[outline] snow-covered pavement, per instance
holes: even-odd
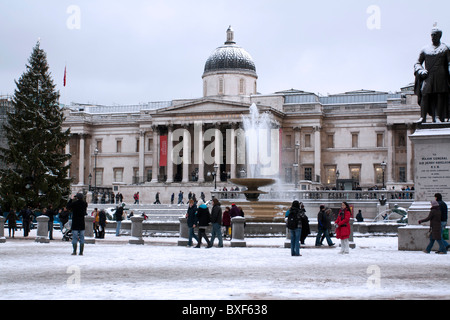
[[[34,243],[33,233],[28,240],[23,240],[19,231],[17,238],[0,245],[0,299],[104,299],[199,300],[344,299],[450,299],[450,255],[442,255],[397,251],[397,237],[355,237],[356,248],[347,255],[339,255],[339,248],[314,248],[314,238],[306,238],[307,248],[301,248],[302,257],[290,257],[290,249],[284,249],[284,238],[247,238],[247,248],[231,248],[227,240],[224,248],[199,249],[176,246],[177,238],[144,238],[146,245],[129,245],[127,236],[117,237],[108,233],[105,240],[97,240],[96,245],[86,245],[84,256],[71,256],[71,244],[57,239],[48,244]]]

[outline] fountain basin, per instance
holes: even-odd
[[[276,183],[276,180],[272,179],[264,178],[237,178],[235,179],[230,179],[229,181],[234,184],[240,186],[245,187],[248,189],[240,192],[243,193],[248,201],[253,201],[251,202],[259,201],[259,195],[268,193],[258,189],[261,187],[268,186]]]

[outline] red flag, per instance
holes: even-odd
[[[66,73],[66,68],[65,66],[64,77],[64,82],[63,80],[64,84],[64,87],[66,87],[66,79],[67,71]]]

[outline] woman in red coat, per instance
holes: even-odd
[[[340,254],[349,254],[349,247],[350,227],[350,223],[351,213],[349,205],[345,202],[342,202],[340,210],[336,222],[335,220],[336,228],[336,238],[341,240],[341,249]]]

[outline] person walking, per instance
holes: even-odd
[[[310,228],[309,220],[306,214],[306,211],[304,206],[303,203],[300,202],[301,222],[301,231],[300,242],[301,244],[305,244],[305,240],[310,233],[311,233]]]
[[[336,238],[341,240],[341,247],[340,254],[349,254],[349,239],[351,230],[350,229],[350,223],[351,213],[350,208],[347,202],[342,202],[340,212],[339,210],[338,216],[335,222],[336,226]]]
[[[57,213],[54,209],[53,211],[53,207],[51,204],[47,207],[49,208],[44,208],[43,213],[45,216],[49,217],[48,225],[49,239],[49,240],[53,240],[53,234],[54,216],[58,214]]]
[[[439,204],[435,199],[431,203],[431,207],[430,212],[427,218],[418,221],[419,225],[425,222],[430,221],[430,241],[427,247],[424,252],[426,253],[430,253],[435,241],[437,241],[439,245],[439,249],[438,254],[447,254],[447,249],[444,244],[441,235],[441,212]]]
[[[72,241],[73,251],[72,255],[76,255],[77,247],[77,243],[80,242],[80,248],[79,255],[83,255],[85,241],[84,237],[85,231],[85,217],[87,214],[87,203],[84,201],[82,193],[79,193],[72,198],[74,199],[70,199],[66,207],[72,211],[72,232],[73,236]]]
[[[191,247],[192,245],[192,238],[194,238],[199,244],[199,241],[197,237],[194,232],[194,227],[198,224],[197,219],[197,207],[192,199],[189,199],[189,204],[186,215],[188,228],[189,235],[188,238],[188,246]]]
[[[17,218],[16,213],[15,214],[14,210],[10,210],[6,218],[7,222],[8,222],[9,236],[11,239],[11,234],[12,232],[12,237],[13,239],[15,235],[15,231],[17,226],[16,222]]]
[[[106,222],[106,213],[102,208],[98,214],[98,236],[100,239],[104,239],[105,234]]]
[[[447,205],[442,199],[442,194],[436,192],[435,196],[435,200],[439,203],[439,207],[441,212],[441,236],[443,243],[447,250],[448,250],[450,246],[444,238],[444,231],[446,227],[448,218],[448,209]]]
[[[299,201],[294,200],[290,208],[286,213],[287,219],[287,227],[290,231],[291,245],[291,256],[301,256],[300,251],[300,240],[302,229],[301,219],[302,220],[301,214],[300,205]]]
[[[210,222],[210,213],[208,208],[205,203],[201,200],[199,200],[197,204],[198,204],[197,217],[199,230],[198,233],[198,243],[196,247],[194,248],[200,248],[202,239],[203,238],[206,240],[207,244],[207,248],[211,248],[211,244],[206,234],[206,229],[208,226]],[[194,198],[193,201],[195,202]]]
[[[225,228],[224,233],[224,239],[227,239],[228,235],[230,235],[230,239],[231,239],[231,235],[230,231],[231,223],[230,208],[228,207],[227,206],[224,212],[223,211],[222,223]]]
[[[317,217],[318,225],[318,232],[316,238],[315,246],[322,246],[323,237],[325,237],[329,246],[334,246],[334,243],[332,242],[329,233],[330,228],[331,230],[331,224],[328,216],[325,209],[325,205],[320,205],[320,210]]]
[[[154,204],[161,204],[160,199],[160,192],[158,191],[155,196],[155,200]]]
[[[28,237],[31,227],[32,220],[33,218],[33,214],[30,207],[28,206],[29,207],[25,207],[20,211],[19,216],[20,217],[21,215],[22,219],[22,226],[24,234],[24,237]]]
[[[67,209],[68,208],[63,208],[59,210],[59,215],[58,213],[60,224],[60,230],[63,234],[64,226],[69,220],[69,213]]]
[[[213,207],[211,211],[211,221],[212,225],[211,242],[211,246],[215,245],[214,244],[214,241],[217,235],[218,241],[218,247],[221,248],[223,247],[223,242],[221,229],[222,217],[222,211],[221,206],[217,198],[213,198]]]
[[[121,205],[116,207],[115,217],[116,223],[116,235],[117,237],[120,236],[121,222],[122,224],[124,208],[125,204],[123,202]]]

